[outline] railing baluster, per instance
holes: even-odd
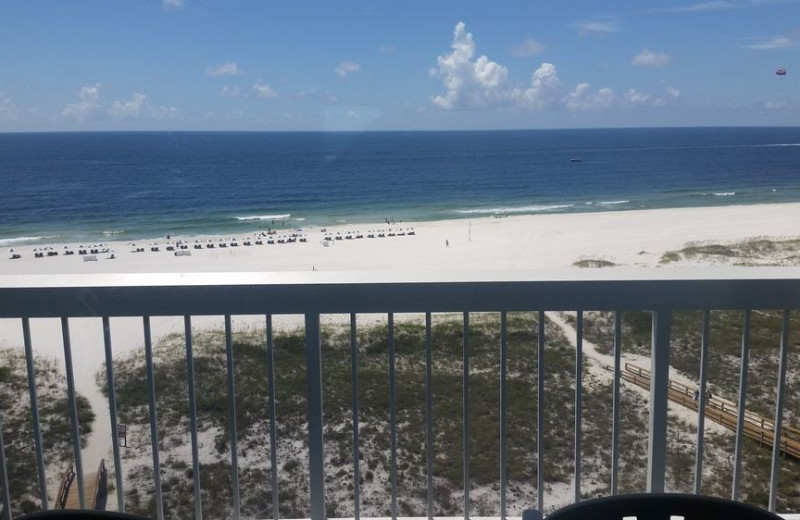
[[[581,501],[581,460],[582,448],[581,444],[582,440],[582,375],[583,367],[582,358],[583,336],[583,311],[579,310],[576,317],[576,371],[575,394],[575,460],[574,464],[575,470],[575,488],[574,503]]]
[[[666,458],[666,437],[668,402],[669,370],[669,357],[671,326],[672,320],[671,311],[662,309],[653,312],[652,322],[650,395],[647,493],[664,493]]]
[[[324,459],[322,373],[321,343],[320,330],[320,314],[305,314],[306,357],[307,367],[309,438],[309,458],[311,505],[311,520],[325,520]]]
[[[769,511],[775,512],[777,496],[777,490],[779,474],[780,444],[782,433],[782,426],[783,410],[785,394],[785,384],[787,365],[787,358],[789,347],[789,334],[790,312],[787,308],[783,314],[781,338],[781,346],[776,404],[774,423],[773,453],[771,466],[770,481]]]
[[[427,473],[426,477],[427,483],[427,515],[429,520],[433,520],[433,434],[432,423],[433,419],[432,410],[432,352],[431,313],[427,311],[425,315],[426,327],[426,433],[426,465]]]
[[[737,424],[735,448],[733,480],[731,496],[733,500],[738,500],[739,496],[739,489],[741,466],[741,456],[743,440],[745,413],[749,349],[750,339],[751,309],[745,311],[742,341],[739,394]]]
[[[615,311],[614,316],[614,341],[613,345],[614,367],[613,392],[612,421],[611,488],[611,495],[616,495],[618,491],[619,443],[620,398],[621,370],[621,311]]]
[[[233,512],[234,520],[239,520],[240,514],[240,495],[239,490],[238,467],[237,419],[236,408],[235,385],[233,357],[232,334],[231,315],[225,315],[225,332],[227,371],[228,398],[229,418],[230,439],[231,457],[231,469],[233,504]]]
[[[199,454],[197,432],[198,426],[197,422],[194,367],[191,317],[191,315],[184,315],[184,323],[186,352],[187,374],[187,380],[190,418],[192,462],[193,474],[194,508],[195,516],[194,520],[202,520],[202,511]]]
[[[2,495],[4,507],[4,516],[5,520],[12,520],[11,503],[7,467],[3,435],[3,426],[2,413],[0,413],[0,491]]]
[[[120,454],[119,445],[119,431],[117,413],[117,406],[113,367],[113,359],[110,328],[110,321],[108,316],[104,316],[102,319],[104,338],[104,343],[106,362],[106,378],[110,415],[111,435],[111,439],[113,451],[115,478],[117,490],[118,511],[125,512],[124,494],[123,485],[123,471]]]
[[[70,407],[71,427],[75,465],[79,489],[79,504],[81,509],[86,509],[85,500],[84,479],[82,466],[80,428],[77,406],[72,359],[68,317],[61,317],[63,345],[65,356],[65,361],[69,407]]]
[[[462,385],[463,399],[463,462],[464,496],[464,519],[469,520],[470,512],[470,481],[469,458],[469,362],[469,312],[463,313],[463,337],[462,341],[463,357],[463,381]]]
[[[538,313],[537,377],[537,507],[540,511],[544,511],[544,401],[544,387],[545,367],[544,363],[545,333],[545,313],[541,309]]]
[[[710,310],[705,310],[703,314],[700,371],[698,411],[697,438],[694,485],[694,494],[701,494],[702,472],[704,445],[704,423],[705,417],[707,374],[708,357],[710,324]]]
[[[159,453],[159,440],[157,425],[157,413],[152,348],[151,329],[149,316],[143,316],[146,365],[150,419],[151,439],[156,507],[158,520],[164,520],[163,500],[161,486]]]
[[[34,437],[39,485],[40,496],[43,511],[49,509],[48,503],[46,477],[40,423],[37,392],[35,380],[35,370],[32,349],[30,330],[29,318],[22,318],[23,338],[26,360],[28,382],[32,415]]]
[[[507,484],[506,480],[507,476],[506,467],[506,424],[507,402],[507,312],[502,311],[500,316],[501,318],[501,348],[500,371],[500,475],[500,520],[506,520],[506,488]]]
[[[276,416],[275,381],[274,358],[274,342],[272,324],[272,315],[266,315],[267,354],[267,362],[269,394],[270,434],[270,449],[271,471],[272,498],[273,520],[279,520],[279,505],[277,459],[277,439]]]
[[[388,349],[390,396],[390,424],[391,446],[390,476],[391,488],[391,516],[393,520],[397,519],[397,450],[396,421],[395,357],[394,324],[393,313],[388,313]]]
[[[360,469],[359,420],[358,383],[358,352],[356,330],[356,314],[351,312],[350,319],[351,361],[352,395],[352,408],[353,442],[354,478],[353,482],[354,496],[354,520],[360,520]]]

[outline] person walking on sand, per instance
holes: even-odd
[[[446,247],[449,247],[449,239],[446,239]]]

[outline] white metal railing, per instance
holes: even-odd
[[[738,500],[749,343],[750,309],[777,309],[784,310],[769,502],[770,510],[775,509],[790,311],[800,308],[800,270],[783,268],[737,270],[688,270],[441,273],[414,274],[402,273],[222,273],[61,276],[0,276],[0,317],[21,320],[33,414],[34,439],[42,505],[48,508],[29,319],[45,317],[61,318],[74,454],[81,501],[84,505],[80,437],[70,343],[70,318],[101,317],[103,324],[112,437],[118,431],[109,317],[141,316],[144,331],[157,517],[164,519],[159,466],[150,318],[157,316],[183,316],[185,327],[194,488],[195,518],[202,519],[198,457],[191,330],[192,316],[225,315],[225,331],[234,518],[239,518],[239,502],[231,315],[262,315],[266,318],[272,471],[273,517],[279,518],[275,436],[274,365],[272,315],[295,314],[304,315],[308,390],[308,445],[310,460],[311,519],[325,518],[320,314],[349,314],[351,319],[354,468],[354,517],[360,518],[358,392],[356,313],[380,313],[388,316],[389,341],[391,461],[391,518],[397,518],[397,463],[393,313],[423,313],[426,317],[426,404],[427,514],[433,518],[431,415],[431,312],[463,312],[463,439],[469,439],[469,315],[473,312],[497,312],[501,315],[500,436],[500,518],[506,518],[506,312],[539,311],[538,371],[544,372],[544,311],[577,311],[575,415],[575,501],[580,500],[581,475],[582,323],[584,310],[615,311],[611,491],[616,494],[618,478],[621,311],[648,310],[653,311],[647,488],[651,492],[664,491],[670,334],[673,310],[704,310],[695,489],[698,493],[702,471],[703,429],[708,341],[708,310],[744,309],[746,316],[743,340],[732,498]],[[470,462],[469,443],[463,442],[464,518],[469,518]],[[546,394],[542,377],[538,377],[537,448],[543,445],[544,417],[542,404]],[[125,509],[118,442],[113,440],[116,486],[120,511]],[[0,416],[0,474],[4,504],[10,502]],[[543,457],[537,456],[537,507],[544,506]],[[5,508],[5,517],[11,519],[10,507]]]

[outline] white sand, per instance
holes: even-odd
[[[32,246],[14,248],[23,258],[15,260],[0,259],[0,274],[160,272],[275,271],[349,271],[524,269],[544,269],[570,267],[581,257],[603,258],[625,266],[655,266],[665,250],[682,248],[689,241],[729,241],[760,236],[783,237],[800,235],[800,204],[763,205],[522,216],[400,224],[391,228],[414,226],[417,234],[412,236],[335,241],[332,247],[323,247],[320,228],[306,228],[310,240],[306,243],[242,246],[244,233],[237,235],[240,244],[237,248],[190,250],[191,256],[178,257],[164,250],[166,239],[159,240],[161,252],[149,252],[150,239],[136,242],[147,251],[133,254],[126,242],[108,242],[117,259],[108,261],[108,254],[97,255],[98,262],[84,262],[79,255],[33,258]],[[349,230],[388,229],[385,224],[327,227],[328,232],[345,232]],[[198,237],[171,237],[192,242]],[[54,244],[55,250],[62,250],[63,244]]]
[[[658,265],[663,252],[683,248],[688,241],[728,242],[763,236],[784,238],[800,236],[800,204],[763,205],[524,216],[398,224],[394,227],[383,224],[331,227],[326,230],[333,233],[360,230],[415,227],[416,235],[334,241],[333,246],[323,247],[321,229],[307,228],[308,243],[243,246],[244,233],[238,234],[238,248],[191,250],[195,237],[171,237],[189,242],[191,255],[178,257],[165,250],[166,239],[137,241],[146,251],[134,254],[125,242],[107,242],[117,259],[108,259],[109,254],[97,254],[98,261],[86,262],[78,255],[34,258],[32,245],[13,248],[23,257],[12,261],[7,253],[0,261],[0,274],[73,274],[150,272],[289,271],[447,271],[490,269],[497,270],[570,268],[581,258],[604,259],[624,267],[672,268]],[[69,321],[77,390],[89,399],[97,415],[94,432],[83,454],[85,470],[92,471],[103,457],[110,459],[110,429],[107,403],[95,384],[94,375],[106,363],[100,319],[76,319]],[[112,340],[115,358],[144,347],[141,318],[133,319],[112,319]],[[35,353],[63,360],[60,320],[32,320]],[[21,327],[18,320],[0,320],[0,347],[22,347]],[[182,319],[159,318],[152,321],[153,338],[183,330]],[[222,325],[221,318],[195,318],[195,329]],[[161,252],[150,252],[150,242],[159,241]],[[242,317],[234,326],[246,327],[251,322]],[[47,473],[61,471],[65,468],[51,467]],[[701,265],[708,260],[698,260],[689,265]],[[52,244],[61,253],[64,244]],[[210,238],[218,243],[219,237],[203,237],[203,242]]]

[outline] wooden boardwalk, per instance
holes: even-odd
[[[96,473],[84,475],[84,493],[86,509],[93,510],[104,510],[106,505],[107,493],[107,475],[104,460],[101,460],[99,467]],[[80,505],[78,481],[77,476],[72,466],[63,475],[59,489],[55,507],[57,509],[81,509]]]
[[[732,431],[736,432],[738,420],[738,405],[715,395],[706,400],[705,416]],[[762,416],[745,409],[744,424],[744,435],[764,445],[773,446],[775,425],[773,420]],[[695,411],[699,409],[699,400],[694,399],[695,389],[669,379],[668,395],[670,400]],[[800,459],[800,430],[783,424],[780,442],[780,450],[785,454]],[[624,380],[648,390],[650,389],[650,370],[627,363],[621,371],[621,376]],[[613,366],[605,367],[613,371]]]

